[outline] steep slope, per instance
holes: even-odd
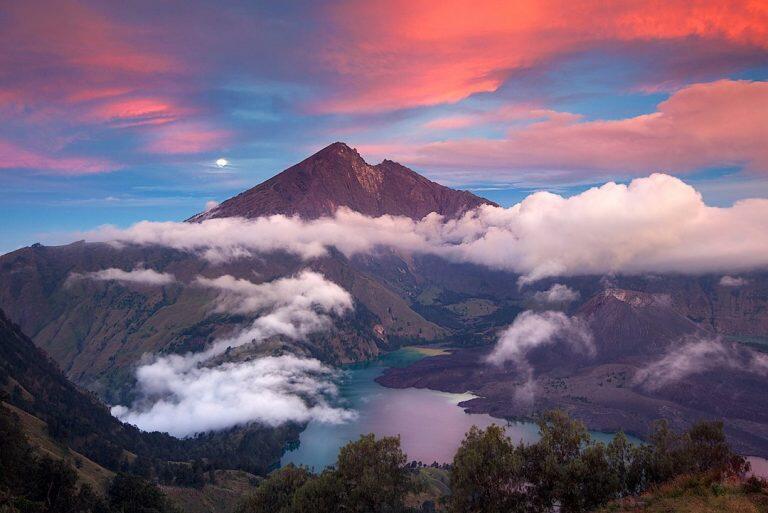
[[[64,377],[53,362],[40,350],[0,311],[0,385],[8,396],[11,404],[44,421],[53,437],[67,442],[76,449],[85,449],[95,459],[114,469],[123,457],[124,448],[134,449],[140,441],[137,430],[123,425],[109,414],[107,409],[92,396],[79,390]]]
[[[395,162],[387,160],[375,166],[367,164],[356,151],[343,143],[336,142],[259,185],[225,201],[216,208],[192,217],[191,222],[212,218],[237,216],[251,218],[275,214],[297,215],[306,219],[330,215],[343,206],[370,216],[399,215],[420,219],[433,211],[452,218],[480,205],[493,203],[466,191],[457,191],[436,183]]]
[[[576,314],[585,319],[595,340],[598,361],[609,362],[635,357],[645,357],[658,355],[683,336],[699,334],[703,337],[707,334],[705,330],[676,310],[669,296],[615,288],[611,288],[597,294],[580,307]]]
[[[171,482],[177,481],[174,475],[184,468],[167,462],[184,462],[203,458],[216,468],[241,468],[256,472],[263,472],[279,460],[284,444],[298,435],[298,426],[292,426],[276,429],[253,426],[225,433],[181,440],[159,433],[145,433],[132,426],[120,422],[91,394],[80,389],[67,380],[53,361],[43,352],[0,310],[0,392],[9,405],[33,417],[27,420],[26,425],[38,430],[45,428],[49,437],[57,443],[83,455],[104,468],[115,471],[135,466],[143,472],[166,473]],[[32,438],[45,439],[41,434],[32,432]]]
[[[307,263],[284,254],[264,255],[259,258],[245,259],[215,266],[193,255],[160,247],[113,247],[107,244],[75,243],[67,246],[25,248],[0,257],[0,304],[61,367],[73,382],[97,393],[108,402],[122,404],[129,399],[124,394],[130,389],[134,365],[145,353],[180,352],[199,349],[213,338],[223,336],[247,322],[242,316],[211,313],[215,293],[190,285],[199,274],[214,277],[226,274],[256,282],[265,282],[309,268],[318,271],[350,292],[356,299],[355,310],[338,321],[330,333],[319,334],[308,341],[294,344],[296,352],[317,357],[327,362],[342,363],[368,359],[407,340],[430,341],[446,337],[447,331],[424,319],[410,308],[409,303],[366,273],[351,266],[345,258],[336,254]],[[175,275],[177,282],[160,286],[112,281],[68,280],[72,273],[84,273],[113,267],[129,270],[139,265]]]

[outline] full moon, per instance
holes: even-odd
[[[224,158],[220,158],[215,161],[216,166],[220,168],[223,168],[229,164],[228,160]]]

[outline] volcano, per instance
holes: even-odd
[[[339,207],[345,207],[369,216],[394,215],[420,219],[433,211],[449,218],[455,218],[472,209],[484,204],[491,205],[496,204],[466,191],[455,190],[431,181],[399,163],[387,160],[375,165],[368,164],[356,150],[341,142],[336,142],[262,183],[222,203],[213,209],[193,216],[189,221],[200,221],[211,218],[230,217],[252,218],[280,214],[310,219],[333,215]]]

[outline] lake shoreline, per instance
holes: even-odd
[[[390,369],[402,369],[426,358],[422,347],[407,346],[371,361],[348,365],[342,369],[343,378],[339,385],[340,404],[358,412],[358,418],[348,423],[332,425],[311,421],[299,436],[299,441],[283,454],[280,465],[292,463],[320,470],[334,462],[339,448],[363,434],[373,433],[377,436],[400,436],[402,446],[410,461],[421,461],[425,463],[450,463],[466,432],[474,425],[484,429],[493,424],[503,426],[514,442],[532,443],[539,439],[538,426],[527,420],[509,420],[467,410],[462,405],[480,398],[465,391],[451,392],[412,387],[402,388],[384,387],[377,379]],[[614,435],[593,432],[595,438],[605,442]]]
[[[486,414],[498,419],[527,420],[535,418],[539,412],[556,409],[564,410],[597,432],[614,433],[621,431],[639,439],[648,439],[655,421],[664,416],[675,431],[683,431],[691,427],[688,419],[711,418],[715,416],[677,404],[664,397],[659,397],[633,389],[632,377],[637,371],[639,363],[631,361],[577,369],[569,374],[543,373],[536,376],[535,391],[531,401],[515,400],[527,379],[512,368],[491,366],[484,362],[490,347],[449,348],[446,354],[423,358],[406,367],[386,369],[376,380],[382,387],[399,389],[414,388],[455,393],[469,392],[477,397],[459,404],[469,414]],[[764,426],[739,419],[724,418],[726,432],[732,445],[737,452],[763,458],[768,457],[768,434],[761,431]]]

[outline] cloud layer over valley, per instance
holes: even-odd
[[[635,383],[649,390],[656,390],[666,385],[680,381],[690,376],[722,368],[764,376],[768,376],[768,356],[732,344],[728,344],[717,338],[711,339],[698,339],[683,341],[673,347],[663,356],[637,372],[634,379]]]
[[[723,286],[738,286],[747,282],[735,274],[768,265],[768,199],[747,199],[725,208],[707,206],[696,189],[669,175],[655,174],[624,185],[611,182],[567,198],[547,192],[535,193],[510,208],[483,206],[454,220],[433,213],[420,220],[390,216],[374,218],[341,207],[334,216],[311,220],[279,215],[257,218],[215,218],[198,222],[140,222],[124,230],[108,226],[85,235],[87,240],[108,242],[114,245],[157,245],[195,254],[214,263],[285,251],[307,261],[327,255],[332,247],[347,256],[375,253],[381,247],[409,254],[426,254],[518,273],[521,286],[543,278],[592,274],[696,273],[715,272],[725,274]],[[179,436],[256,421],[270,425],[311,420],[341,422],[354,414],[334,405],[334,371],[317,361],[289,355],[246,361],[223,361],[226,350],[278,336],[296,340],[331,329],[333,319],[354,308],[351,295],[316,272],[305,271],[295,276],[260,284],[226,275],[213,278],[199,276],[186,285],[217,291],[212,312],[250,316],[253,320],[236,332],[211,343],[203,352],[155,357],[136,371],[139,398],[132,406],[114,406],[113,414],[146,430],[163,430]],[[583,319],[553,311],[525,311],[502,333],[487,362],[498,365],[512,362],[524,379],[517,398],[530,401],[534,392],[534,350],[557,344],[571,352],[592,357],[596,351],[593,339]],[[712,342],[681,346],[644,370],[638,384],[679,379],[710,364],[750,370],[760,363],[742,361]],[[162,284],[174,281],[173,276],[143,269],[128,271],[108,269],[79,277]],[[558,283],[532,296],[539,304],[563,304],[578,299],[578,292]]]
[[[84,235],[88,240],[165,246],[196,253],[213,262],[284,250],[308,260],[325,254],[333,246],[346,255],[369,253],[382,246],[412,253],[434,254],[453,261],[473,263],[522,274],[521,284],[552,276],[622,273],[632,274],[674,272],[687,273],[742,271],[768,265],[768,199],[746,199],[726,208],[709,207],[694,188],[669,175],[654,174],[625,185],[611,182],[570,197],[540,191],[509,208],[485,206],[466,214],[458,220],[446,220],[434,213],[417,222],[405,217],[384,216],[372,218],[341,208],[333,218],[306,220],[278,215],[254,219],[226,218],[206,220],[200,223],[140,222],[124,230],[108,226]]]
[[[528,361],[527,357],[530,352],[540,347],[552,345],[558,342],[565,342],[571,351],[581,354],[594,355],[595,349],[592,335],[583,319],[576,317],[570,317],[561,312],[553,311],[536,312],[528,310],[518,315],[510,326],[501,333],[495,347],[486,359],[488,363],[499,366],[511,361],[518,371],[526,375],[526,383],[516,391],[518,400],[530,401],[535,393],[534,368]]]
[[[213,307],[215,311],[233,314],[257,315],[251,324],[228,337],[217,340],[203,352],[153,357],[136,371],[138,398],[130,407],[120,405],[112,407],[112,413],[120,419],[148,431],[163,431],[179,437],[255,422],[273,426],[288,422],[306,422],[313,419],[325,422],[341,422],[354,416],[354,412],[332,405],[332,399],[336,394],[334,379],[337,373],[317,360],[290,355],[264,357],[245,361],[220,361],[214,359],[232,348],[259,342],[275,335],[297,340],[312,334],[328,330],[332,324],[331,315],[342,315],[352,308],[352,298],[345,290],[316,273],[305,271],[295,276],[258,284],[226,275],[213,279],[198,277],[194,285],[218,290],[219,294]]]

